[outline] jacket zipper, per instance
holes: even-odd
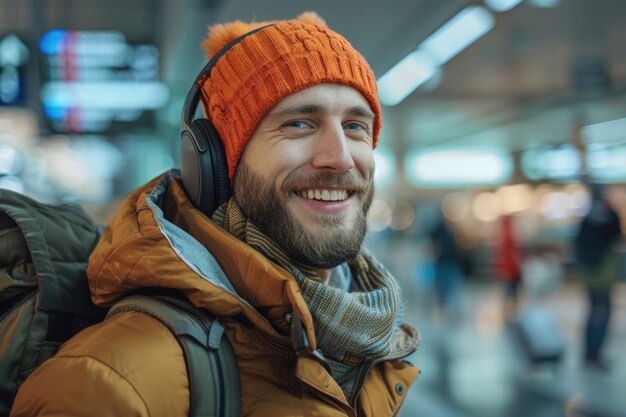
[[[350,404],[353,412],[358,417],[359,413],[357,411],[357,403],[361,389],[371,370],[378,364],[385,361],[402,359],[412,354],[417,350],[417,346],[408,351],[391,357],[386,357],[374,361],[363,367],[364,371],[362,371],[355,386],[356,389],[351,393],[354,397]],[[259,330],[255,326],[250,330],[259,337],[259,339],[267,344],[283,352],[287,352],[291,354],[295,354],[294,350],[288,347],[279,344],[270,340]],[[394,415],[395,417],[401,408],[406,398],[405,394]],[[322,365],[326,369],[328,369],[323,360],[315,355],[313,355]],[[317,390],[316,386],[311,388]]]
[[[351,404],[357,415],[359,414],[356,412],[357,406],[357,402],[363,385],[372,369],[378,364],[382,362],[402,359],[410,355],[416,351],[418,347],[414,347],[408,352],[393,356],[389,357],[385,357],[375,360],[371,362],[367,365],[363,367],[364,371],[357,380],[355,387],[351,394],[353,397]],[[404,400],[404,398],[398,408],[399,410]]]
[[[351,395],[354,397],[350,404],[355,414],[358,417],[357,407],[357,403],[361,389],[371,370],[378,364],[385,361],[396,360],[402,359],[409,356],[417,350],[417,346],[408,351],[400,354],[375,360],[371,362],[362,368],[363,370],[357,379],[357,383]],[[284,346],[269,340],[256,328],[252,328],[252,331],[262,340],[266,343],[281,351],[293,353],[293,349],[288,348]],[[327,369],[327,365],[323,361],[323,360],[314,355],[313,356]],[[406,397],[406,394],[397,409],[399,411]],[[398,411],[396,411],[393,416],[396,416]]]

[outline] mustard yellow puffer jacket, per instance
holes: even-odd
[[[110,306],[130,291],[144,287],[165,287],[181,290],[196,306],[207,310],[223,323],[237,358],[241,382],[241,416],[391,416],[396,414],[419,371],[402,359],[417,349],[418,336],[415,330],[405,324],[401,327],[390,355],[382,361],[364,365],[356,372],[353,389],[348,398],[319,361],[310,353],[316,349],[315,331],[312,318],[294,277],[213,223],[189,202],[178,180],[168,173],[128,195],[90,259],[88,271],[90,288],[95,304]],[[166,417],[187,416],[189,408],[189,390],[184,358],[180,347],[167,328],[151,317],[135,312],[124,312],[81,332],[65,344],[54,358],[47,361],[28,378],[18,393],[11,416],[137,416]],[[296,354],[291,338],[286,332],[286,315],[298,314],[311,346],[307,352]]]

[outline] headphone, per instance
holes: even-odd
[[[203,118],[194,119],[201,95],[201,86],[208,77],[219,59],[229,50],[247,37],[273,25],[271,24],[256,29],[241,36],[230,42],[216,54],[205,66],[196,78],[186,97],[182,112],[180,152],[180,169],[183,186],[189,198],[197,209],[209,216],[223,203],[230,198],[231,193],[228,175],[228,166],[222,141],[217,131],[209,119]]]

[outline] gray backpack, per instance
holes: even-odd
[[[86,266],[88,258],[98,241],[102,230],[80,206],[74,204],[54,205],[42,204],[20,194],[0,189],[0,417],[8,416],[19,386],[42,363],[56,353],[61,344],[83,329],[123,311],[131,310],[147,314],[161,321],[177,339],[184,352],[190,388],[190,416],[238,416],[240,408],[239,374],[234,353],[226,337],[222,337],[224,328],[217,320],[194,306],[183,297],[167,291],[126,297],[108,311],[92,304],[86,276]]]

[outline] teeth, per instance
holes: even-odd
[[[331,190],[333,191],[325,190],[310,190],[303,190],[296,192],[299,196],[306,199],[326,201],[342,201],[348,198],[348,190]]]

